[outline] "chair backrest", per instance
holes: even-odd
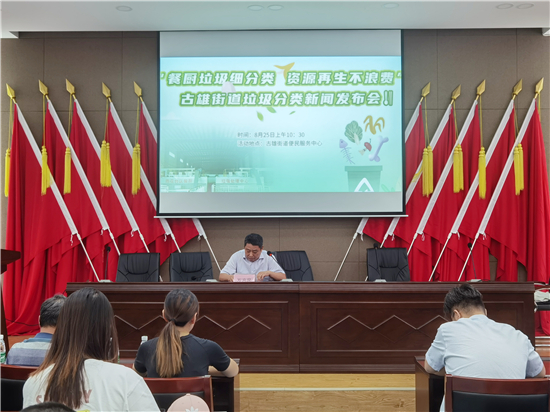
[[[312,281],[314,280],[309,260],[305,251],[279,251],[274,253],[277,261],[286,274],[287,278],[291,279],[294,281]]]
[[[550,382],[549,378],[535,379],[489,379],[469,378],[447,375],[445,397],[445,410],[457,412],[485,411],[490,412],[515,412],[519,411],[540,412],[550,412]]]
[[[188,393],[203,398],[212,412],[214,410],[213,403],[212,383],[211,376],[207,376],[183,378],[144,378],[155,399],[159,408],[166,410],[170,407],[172,403],[180,397]]]
[[[374,248],[372,249],[367,249],[367,280],[372,281],[379,279],[383,279],[387,281],[398,281],[402,282],[406,281],[410,281],[410,276],[408,263],[407,250],[404,248]]]
[[[191,252],[187,253],[171,253],[169,263],[170,271],[170,280],[173,282],[198,282],[205,281],[208,279],[213,279],[212,262],[209,252]]]
[[[23,387],[29,375],[36,370],[36,367],[29,367],[9,365],[1,365],[0,369],[1,381],[0,387],[1,399],[1,411],[20,411],[23,407]]]
[[[134,253],[132,254],[121,254],[119,258],[117,270],[116,282],[159,282],[160,258],[160,253]]]

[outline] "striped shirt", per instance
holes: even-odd
[[[7,356],[7,364],[22,366],[40,366],[44,360],[46,354],[50,346],[51,341],[53,334],[45,333],[40,332],[34,337],[18,343],[14,344],[10,349]]]

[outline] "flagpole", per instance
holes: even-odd
[[[209,242],[205,231],[201,224],[199,219],[195,218],[193,218],[193,224],[194,222],[196,228],[199,233],[199,239],[202,235],[203,236],[205,240],[217,266],[221,273],[221,268],[217,259]]]
[[[357,231],[352,238],[352,240],[349,246],[342,262],[340,266],[334,279],[334,281],[336,281],[342,268],[345,261],[355,240],[357,237]]]

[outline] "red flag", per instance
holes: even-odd
[[[480,234],[488,236],[485,242],[490,242],[490,252],[498,259],[497,280],[517,281],[517,260],[527,267],[528,280],[548,282],[548,274],[550,254],[550,205],[544,146],[537,106],[534,98],[516,141],[516,145],[522,143],[524,156],[523,169],[525,181],[524,189],[516,196],[515,177],[512,167],[514,155],[513,149],[508,156],[504,169],[476,236]]]
[[[468,243],[472,244],[483,217],[503,169],[509,152],[513,148],[515,140],[514,99],[509,104],[506,112],[491,142],[486,159],[486,194],[485,199],[480,199],[478,188],[478,176],[474,181],[449,234],[450,238],[447,248],[455,252],[460,259],[450,267],[455,271],[458,266],[459,273],[469,255]],[[489,255],[488,247],[480,242],[473,250],[473,259],[470,259],[461,280],[477,279],[490,280]],[[449,278],[453,280],[458,280],[459,275],[455,278]]]
[[[525,188],[528,205],[526,212],[523,216],[527,218],[527,240],[525,244],[526,256],[522,263],[527,267],[527,280],[548,283],[550,275],[550,198],[545,147],[538,109],[535,100],[535,111],[528,128],[522,144],[526,159],[524,160]]]
[[[102,187],[100,183],[100,147],[79,103],[75,98],[71,128],[71,143],[87,176],[91,187],[97,198],[121,253],[134,253],[143,248],[144,246],[139,237],[139,228],[122,193],[114,176],[112,176],[112,187]],[[117,249],[112,241],[108,245],[111,250],[107,256],[107,252],[95,259],[104,268],[104,259],[108,259],[108,278],[114,282],[116,276],[118,257]]]
[[[403,240],[408,247],[412,241],[425,210],[431,198],[422,195],[422,183],[416,184],[412,182],[414,186],[409,189],[411,189],[407,209],[408,217],[404,218],[395,218],[394,223],[397,219],[395,226],[390,234]],[[453,148],[456,137],[455,130],[454,110],[450,104],[434,136],[434,140],[439,139],[433,143],[433,167],[434,185],[438,182],[447,160]],[[411,280],[420,281],[427,281],[430,277],[432,265],[432,253],[431,247],[421,248],[417,247],[412,249],[409,254],[409,266],[411,274]],[[424,236],[425,245],[431,245],[431,241]],[[389,233],[392,228],[390,225]]]
[[[96,259],[95,274],[99,275],[103,273],[102,260],[98,262],[96,258],[103,255],[104,246],[111,241],[108,232],[108,225],[97,200],[90,186],[74,150],[70,150],[71,159],[70,192],[63,195],[64,200],[79,232],[90,259]],[[45,122],[45,144],[48,154],[48,164],[56,182],[65,182],[65,170],[66,150],[71,145],[52,104],[48,99]],[[79,281],[92,281],[97,280],[90,266],[90,262],[83,252],[75,256],[71,254],[65,257],[71,261],[57,267],[57,282],[64,278],[67,282],[76,281],[78,276]],[[64,258],[65,251],[61,251],[60,259]],[[52,260],[51,264],[56,265],[56,261]]]
[[[408,188],[418,168],[418,164],[421,162],[423,150],[425,146],[425,139],[423,123],[422,108],[421,102],[419,102],[405,133],[406,178],[404,187]],[[393,218],[381,217],[367,218],[362,232],[377,241],[382,242],[385,234]]]
[[[159,220],[155,218],[156,213],[154,205],[150,198],[144,183],[144,175],[141,176],[141,188],[136,195],[132,195],[132,166],[131,147],[129,141],[122,136],[123,130],[122,125],[112,102],[109,107],[107,133],[107,141],[110,145],[110,152],[112,171],[119,185],[144,237],[146,244],[150,244],[160,237],[164,237],[165,230]]]
[[[446,242],[447,236],[455,220],[478,170],[478,157],[481,146],[480,137],[480,130],[479,107],[475,100],[457,141],[462,147],[464,166],[463,171],[464,189],[454,194],[452,168],[454,168],[452,151],[450,154],[443,171],[417,230],[417,233],[423,235],[423,239],[416,240],[414,246],[422,250],[429,249],[436,260],[440,255],[441,249]],[[437,267],[435,278],[440,281],[457,281],[461,269],[457,255],[449,250]],[[425,243],[429,237],[431,244]],[[431,262],[435,265],[435,260]]]
[[[141,105],[139,137],[139,141],[141,148],[141,163],[149,181],[153,188],[156,188],[157,178],[157,131],[152,119],[144,102]],[[197,236],[199,233],[192,219],[184,218],[178,219],[168,219],[170,227],[180,247],[187,243],[191,239]],[[161,263],[167,259],[169,255],[177,250],[176,244],[168,239],[158,238],[151,247],[151,251],[161,253]]]
[[[40,306],[45,299],[49,298],[47,283],[52,281],[45,275],[49,266],[47,249],[61,242],[78,244],[76,228],[70,217],[54,182],[45,195],[41,195],[41,161],[40,152],[23,116],[15,104],[12,139],[7,219],[6,249],[20,251],[22,255],[21,259],[8,266],[3,282],[3,299],[9,335],[29,334],[38,330],[38,319]]]

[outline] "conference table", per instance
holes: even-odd
[[[423,356],[434,338],[439,325],[446,321],[442,311],[444,295],[458,283],[408,282],[404,283],[366,282],[279,282],[235,283],[193,282],[189,283],[161,282],[154,283],[69,283],[67,289],[68,295],[84,287],[90,286],[102,291],[112,304],[115,313],[121,358],[134,358],[143,334],[153,339],[166,324],[161,315],[166,294],[172,289],[185,288],[194,292],[200,303],[199,318],[192,333],[200,337],[216,341],[232,358],[240,358],[241,372],[332,373],[415,373],[415,356]],[[533,283],[482,282],[474,285],[482,292],[489,318],[510,324],[523,332],[535,343]]]

